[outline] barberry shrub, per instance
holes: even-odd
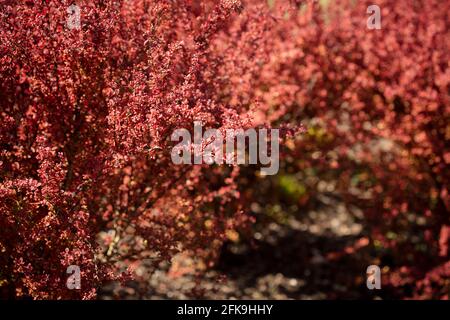
[[[44,298],[92,298],[103,281],[120,278],[123,260],[128,264],[145,259],[157,262],[183,250],[212,262],[226,236],[252,221],[245,210],[253,195],[247,184],[255,181],[252,168],[202,165],[180,166],[172,164],[170,135],[177,128],[192,128],[193,121],[201,121],[204,126],[220,130],[305,122],[309,130],[283,150],[285,172],[302,172],[311,168],[337,180],[342,199],[363,209],[375,248],[386,250],[396,259],[385,284],[405,298],[408,286],[410,297],[445,297],[449,274],[448,162],[449,116],[449,3],[436,0],[375,0],[382,10],[381,30],[370,30],[366,26],[368,1],[335,0],[331,1],[194,1],[108,0],[80,1],[80,28],[67,28],[68,8],[73,2],[2,1],[0,8],[0,211],[0,286],[2,296]],[[68,290],[65,285],[68,265],[79,265],[81,272],[81,290]]]

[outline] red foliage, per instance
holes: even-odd
[[[372,230],[372,238],[394,252],[399,272],[410,270],[402,279],[422,280],[414,292],[419,297],[444,297],[443,289],[448,282],[449,174],[450,151],[446,148],[449,137],[449,19],[450,2],[435,0],[376,0],[382,11],[382,30],[368,30],[366,8],[371,3],[364,1],[337,0],[324,7],[313,1],[277,1],[270,8],[265,1],[204,1],[98,0],[81,2],[81,30],[66,28],[68,1],[34,1],[3,1],[0,8],[0,254],[0,279],[5,295],[39,298],[92,298],[101,282],[119,276],[113,264],[119,260],[134,261],[147,251],[157,252],[162,260],[181,250],[190,250],[199,256],[214,257],[227,232],[246,225],[248,220],[236,181],[242,169],[203,165],[181,166],[172,165],[170,136],[175,128],[191,128],[194,120],[201,120],[205,127],[236,128],[315,119],[311,127],[321,126],[326,134],[319,137],[311,132],[297,141],[284,165],[296,171],[312,166],[320,172],[334,172],[347,202],[362,205]],[[78,264],[82,272],[82,291],[68,291],[65,285],[67,265]],[[410,236],[391,239],[387,231]],[[98,233],[109,230],[109,237],[99,239]],[[391,286],[399,285],[392,276]],[[431,281],[439,289],[430,289]]]
[[[170,156],[170,136],[175,128],[191,128],[194,120],[202,120],[205,125],[222,128],[243,127],[247,122],[242,105],[225,103],[219,94],[222,83],[217,81],[220,56],[209,48],[211,39],[241,7],[239,1],[223,1],[216,5],[210,2],[201,15],[184,1],[87,1],[81,4],[81,30],[68,30],[65,26],[69,1],[45,3],[41,1],[7,1],[1,6],[0,39],[1,64],[0,69],[1,120],[0,232],[0,279],[7,281],[10,296],[30,295],[35,298],[92,298],[101,281],[113,278],[111,266],[119,258],[133,260],[135,252],[151,250],[164,259],[182,248],[208,254],[220,245],[226,231],[237,227],[247,219],[242,214],[233,180],[239,169],[173,165]],[[65,286],[66,268],[73,264],[81,267],[82,291],[69,291]],[[110,229],[113,236],[107,251],[100,255],[97,233]],[[123,239],[131,233],[132,239]]]
[[[292,121],[304,120],[311,130],[297,142],[286,170],[297,172],[309,167],[338,179],[341,192],[348,204],[354,204],[363,209],[375,244],[395,257],[393,274],[407,266],[410,274],[403,274],[403,278],[413,277],[402,285],[416,287],[413,291],[414,297],[431,298],[448,297],[449,273],[448,229],[450,224],[450,203],[448,194],[450,153],[448,146],[450,135],[450,66],[449,18],[450,1],[421,1],[417,2],[381,0],[375,2],[382,10],[382,30],[370,30],[366,28],[367,15],[365,10],[373,1],[330,1],[329,6],[321,6],[316,2],[310,2],[300,11],[290,12],[290,16],[279,20],[268,36],[272,53],[270,62],[265,65],[257,87],[263,89],[255,93],[274,120],[287,113]],[[429,278],[429,273],[433,274],[434,288],[422,289],[430,281],[416,281]],[[397,288],[398,284],[394,281],[389,284]]]

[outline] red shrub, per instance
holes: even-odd
[[[90,298],[103,280],[113,278],[111,266],[118,259],[137,259],[136,252],[150,250],[162,259],[183,248],[210,255],[220,244],[226,231],[237,227],[247,219],[242,215],[233,180],[239,169],[173,165],[170,156],[170,136],[175,128],[191,128],[194,120],[202,120],[205,126],[231,128],[247,125],[244,108],[237,104],[225,104],[220,95],[221,83],[216,81],[220,58],[210,47],[210,41],[217,32],[226,26],[228,19],[241,9],[239,1],[211,2],[199,9],[185,1],[134,1],[86,1],[81,4],[81,29],[68,29],[66,25],[68,1],[45,3],[41,1],[3,1],[0,10],[0,43],[1,61],[0,70],[1,120],[0,230],[0,279],[6,294],[13,296],[29,295],[35,298]],[[65,286],[67,266],[80,265],[82,278],[82,291],[70,291]],[[97,233],[110,230],[110,241],[102,246],[97,245]],[[109,246],[102,254],[98,251],[105,245]]]
[[[299,11],[291,11],[288,17],[280,18],[267,36],[272,58],[264,67],[255,94],[271,120],[290,118],[294,122],[303,119],[309,128],[308,134],[302,136],[286,165],[286,171],[297,172],[311,167],[318,172],[338,180],[341,193],[349,204],[355,204],[363,209],[375,244],[391,253],[395,258],[390,285],[396,287],[401,284],[393,279],[412,279],[402,285],[417,285],[413,295],[417,297],[448,297],[449,274],[449,197],[448,193],[450,153],[448,148],[450,111],[449,18],[450,1],[432,1],[348,1],[331,1],[321,6],[316,2],[310,2]],[[382,30],[369,30],[366,26],[368,16],[365,9],[372,4],[377,4],[381,9]],[[424,291],[420,288],[430,283],[428,272],[433,274],[434,287]]]
[[[363,207],[375,241],[392,250],[396,260],[391,281],[392,287],[420,279],[414,294],[422,297],[443,296],[448,279],[448,193],[450,153],[446,147],[449,137],[449,2],[434,0],[415,1],[376,0],[382,11],[382,30],[366,29],[368,1],[331,0],[325,8],[312,1],[300,2],[301,11],[294,8],[300,1],[276,1],[273,7],[263,1],[182,1],[92,1],[81,2],[81,30],[66,28],[67,8],[72,2],[2,1],[0,9],[0,144],[0,273],[5,295],[39,298],[91,298],[102,281],[114,278],[114,262],[125,259],[130,262],[151,251],[162,260],[181,250],[192,250],[197,256],[214,257],[228,230],[234,230],[248,221],[235,180],[241,169],[212,166],[175,166],[170,162],[170,136],[175,128],[191,128],[194,120],[201,120],[206,126],[224,129],[310,120],[308,133],[297,141],[285,163],[286,170],[301,171],[308,167],[336,175],[344,199]],[[82,273],[82,292],[65,289],[66,267],[72,264],[80,265]],[[98,233],[109,230],[108,236],[99,244]]]

